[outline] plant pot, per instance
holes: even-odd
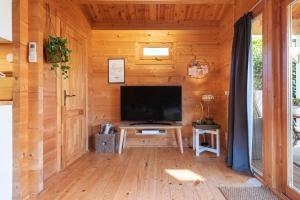
[[[46,55],[45,53],[46,57],[46,61],[49,63],[60,63],[62,60],[62,53],[59,51],[50,52],[47,50],[47,46],[45,51]]]
[[[300,106],[293,106],[293,114],[296,115],[300,115]]]

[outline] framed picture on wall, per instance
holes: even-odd
[[[108,83],[116,84],[120,84],[125,83],[125,59],[121,58],[123,59],[108,59]]]

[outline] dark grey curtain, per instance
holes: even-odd
[[[247,104],[247,87],[248,65],[250,48],[251,38],[251,26],[252,14],[248,13],[242,17],[235,23],[234,30],[234,36],[232,52],[231,72],[230,83],[230,89],[228,117],[228,151],[227,162],[228,166],[237,171],[251,174],[249,152],[248,129]]]

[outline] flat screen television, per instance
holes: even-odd
[[[175,122],[176,121],[182,121],[182,90],[181,86],[121,86],[121,120],[124,121],[160,122],[165,121]]]

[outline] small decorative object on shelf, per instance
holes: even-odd
[[[201,119],[196,122],[193,123],[193,127],[194,126],[198,125],[197,126],[204,130],[208,130],[215,129],[219,127],[214,121],[210,113],[210,103],[214,100],[214,96],[210,94],[208,94],[202,96],[202,102],[200,102],[202,114]],[[204,141],[200,144],[203,146],[207,146],[209,144],[205,141]],[[205,103],[207,108],[207,112],[205,115],[204,107],[203,103]]]
[[[209,125],[214,124],[214,122],[210,112],[210,105],[213,100],[214,100],[214,96],[211,94],[205,94],[207,95],[202,95],[202,101],[206,104],[207,110],[207,112],[206,117],[201,119],[201,124],[205,124]],[[203,110],[203,105],[202,108]]]
[[[194,59],[190,65],[189,64],[188,70],[188,74],[191,78],[195,78],[198,79],[203,78],[207,73],[208,75],[209,69],[208,71],[209,65],[209,63],[205,61],[202,61]]]

